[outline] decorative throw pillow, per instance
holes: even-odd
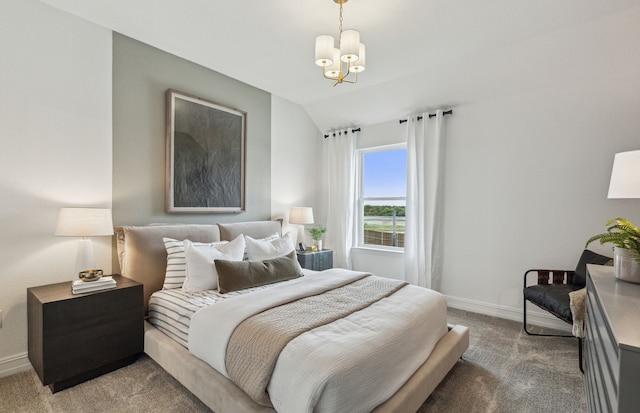
[[[267,237],[259,239],[252,239],[255,241],[272,241],[277,239],[280,238],[280,234],[276,233],[273,234]],[[249,260],[246,243],[246,237],[248,236],[244,236],[245,238],[245,247],[243,259],[245,261]]]
[[[238,261],[216,260],[214,261],[218,276],[218,289],[220,293],[225,293],[258,286],[270,284],[297,278],[303,276],[301,268],[298,262],[296,253],[293,251],[287,255],[273,259],[250,261]]]
[[[238,236],[237,238],[223,245],[211,246],[199,246],[188,240],[184,240],[184,247],[186,262],[186,278],[182,286],[182,290],[188,292],[193,292],[205,290],[212,290],[217,288],[217,272],[214,264],[214,260],[219,259],[233,261],[242,261],[244,253],[245,245],[243,236]]]
[[[183,241],[170,238],[163,238],[163,240],[167,254],[167,264],[163,289],[172,289],[181,288],[184,282],[186,275],[186,262],[184,250],[184,243]],[[228,243],[228,241],[221,241],[208,243],[198,242],[194,242],[194,245],[211,246],[222,245]]]
[[[259,240],[245,235],[245,239],[248,258],[250,260],[261,260],[277,258],[286,255],[295,250],[294,244],[290,234],[286,233],[284,236],[269,240]]]

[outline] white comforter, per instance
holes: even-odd
[[[268,390],[274,408],[281,413],[322,412],[368,412],[392,396],[427,358],[436,344],[447,333],[445,297],[437,292],[408,284],[394,294],[344,318],[300,335],[289,343],[280,354]],[[333,269],[304,277],[216,304],[198,311],[192,316],[189,334],[189,351],[228,377],[225,365],[226,348],[230,337],[237,325],[250,316],[276,305],[341,286],[360,278],[364,274],[342,269]]]

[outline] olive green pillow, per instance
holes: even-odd
[[[288,255],[273,259],[249,261],[241,261],[213,260],[218,274],[218,289],[220,293],[225,293],[248,288],[265,285],[297,278],[303,276],[301,268],[297,260],[296,252],[292,251]]]

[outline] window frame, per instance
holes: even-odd
[[[364,206],[366,201],[405,201],[406,206],[406,192],[404,197],[364,197],[364,158],[366,154],[378,152],[382,152],[402,149],[407,150],[407,143],[394,143],[396,144],[383,145],[356,149],[357,162],[356,179],[357,186],[356,189],[356,200],[355,205],[356,211],[354,212],[356,228],[356,239],[355,246],[358,248],[382,250],[400,252],[404,252],[404,247],[398,247],[375,244],[364,244]]]

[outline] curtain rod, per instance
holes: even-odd
[[[449,115],[453,114],[453,112],[451,108],[450,110],[445,111],[444,110],[443,115]],[[400,125],[401,124],[407,122],[407,119],[403,119],[399,120]],[[428,117],[431,118],[435,117],[437,115],[435,114],[429,114]],[[423,119],[423,117],[422,116],[418,116],[417,119],[419,121]]]
[[[355,129],[351,129],[352,134],[353,133],[362,131],[361,130],[361,128],[353,128]],[[325,139],[330,136],[332,135],[328,134],[325,134],[324,137]],[[334,137],[336,136],[336,132],[333,132],[332,136]],[[345,134],[349,132],[347,131],[349,130],[345,131]],[[341,134],[341,132],[337,132],[340,134]]]

